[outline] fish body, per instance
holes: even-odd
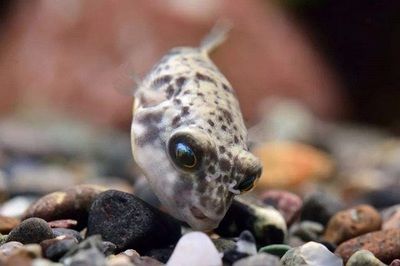
[[[187,223],[196,230],[209,230],[217,227],[230,205],[235,195],[250,189],[261,174],[261,166],[259,160],[249,152],[247,145],[247,132],[233,88],[229,82],[209,58],[209,53],[225,39],[225,31],[214,30],[198,48],[182,47],[172,49],[157,63],[141,83],[135,95],[131,133],[131,140],[134,159],[143,172],[155,194],[171,215]]]

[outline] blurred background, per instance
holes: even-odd
[[[162,55],[174,46],[196,46],[218,19],[229,18],[234,26],[228,40],[211,58],[231,82],[236,91],[257,152],[262,157],[265,169],[276,169],[266,172],[264,188],[276,187],[294,190],[299,189],[298,184],[317,176],[339,183],[349,185],[340,192],[354,197],[355,192],[370,193],[383,190],[399,182],[400,147],[396,135],[400,130],[400,78],[400,2],[396,0],[377,1],[289,0],[84,0],[40,0],[32,1],[4,0],[0,3],[0,173],[3,190],[12,195],[24,193],[39,194],[82,182],[105,183],[131,190],[127,180],[131,180],[135,174],[130,153],[129,134],[134,76],[143,77]],[[383,175],[389,180],[384,182],[372,182]],[[36,181],[41,178],[47,180],[44,184]]]

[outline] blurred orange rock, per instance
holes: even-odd
[[[14,1],[14,13],[4,29],[0,46],[0,105],[0,112],[11,111],[19,106],[32,107],[43,105],[98,122],[122,126],[128,126],[131,115],[132,90],[134,86],[133,75],[143,76],[165,52],[175,46],[196,45],[218,19],[227,17],[235,24],[227,43],[212,56],[214,60],[236,89],[246,120],[254,120],[259,102],[265,97],[273,95],[288,96],[301,99],[318,114],[327,117],[335,116],[342,108],[339,87],[332,73],[301,29],[282,8],[273,1],[257,0],[237,0],[234,4],[228,0],[156,0],[152,1],[132,0],[110,1],[106,0],[68,1],[38,0],[38,1]],[[124,95],[120,90],[121,85],[128,92]]]
[[[304,144],[292,142],[268,142],[261,145],[254,150],[254,152],[260,159],[263,165],[263,173],[255,189],[261,190],[271,188],[287,188],[289,189],[306,182],[316,180],[325,179],[332,175],[333,169],[334,169],[332,160],[328,155],[310,146]]]

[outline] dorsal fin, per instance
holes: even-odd
[[[230,21],[226,20],[221,20],[216,23],[207,36],[201,41],[200,46],[200,50],[206,54],[208,55],[213,51],[227,39],[227,35],[229,31],[230,31],[232,27],[232,23]]]

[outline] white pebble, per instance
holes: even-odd
[[[184,266],[188,265],[195,266],[222,266],[222,262],[221,257],[216,248],[209,237],[205,234],[201,232],[192,232],[183,236],[178,242],[170,258],[167,263],[167,266]]]

